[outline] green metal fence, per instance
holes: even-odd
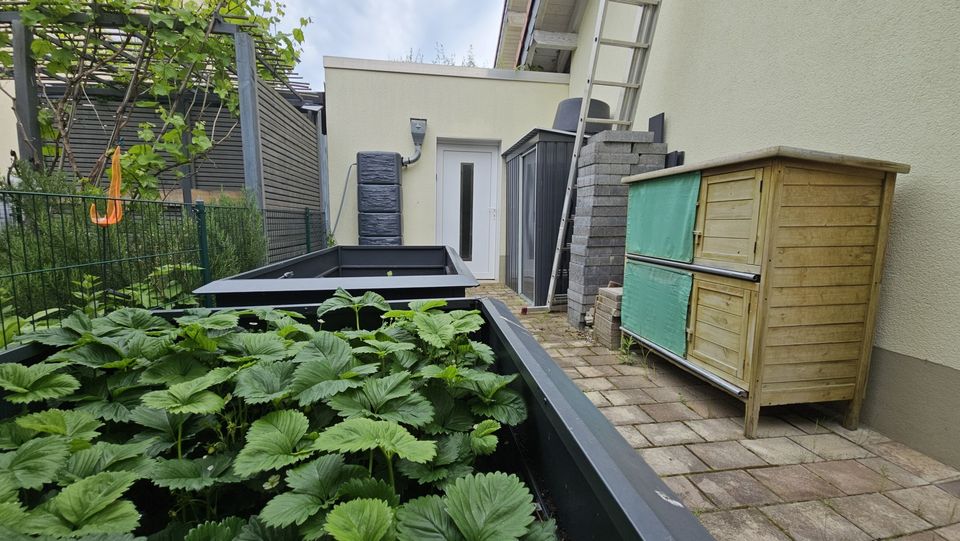
[[[0,191],[0,346],[6,346],[14,335],[36,326],[55,325],[77,308],[93,316],[123,305],[150,308],[181,306],[194,300],[188,293],[203,283],[254,268],[265,263],[299,255],[324,247],[323,220],[306,209],[260,209],[255,208],[136,200],[123,200],[123,219],[117,224],[102,228],[90,222],[91,205],[104,214],[106,197]]]

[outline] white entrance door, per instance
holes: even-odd
[[[454,248],[477,279],[495,279],[497,267],[497,225],[498,177],[496,165],[497,148],[488,146],[458,145],[438,145],[438,225],[437,238],[440,243]]]

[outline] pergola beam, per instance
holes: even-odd
[[[20,159],[26,160],[38,163],[42,160],[40,132],[38,118],[38,97],[36,83],[36,66],[31,51],[31,45],[33,37],[31,30],[19,18],[11,22],[12,30],[12,43],[14,62],[14,73],[15,107],[19,134],[18,143]]]

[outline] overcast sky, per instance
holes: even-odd
[[[386,60],[400,60],[412,49],[422,53],[424,62],[432,62],[436,56],[436,44],[441,43],[448,54],[455,55],[459,64],[472,44],[477,65],[492,68],[504,0],[285,0],[287,6],[284,31],[302,17],[313,18],[306,30],[304,48],[297,70],[315,90],[323,90],[323,56],[339,56]]]

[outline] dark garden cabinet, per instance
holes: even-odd
[[[506,285],[537,307],[545,304],[561,215],[574,138],[572,133],[547,129],[533,129],[503,154],[507,167],[507,212]],[[560,300],[565,299],[568,282],[567,272],[569,251],[559,267],[562,271],[556,290]]]

